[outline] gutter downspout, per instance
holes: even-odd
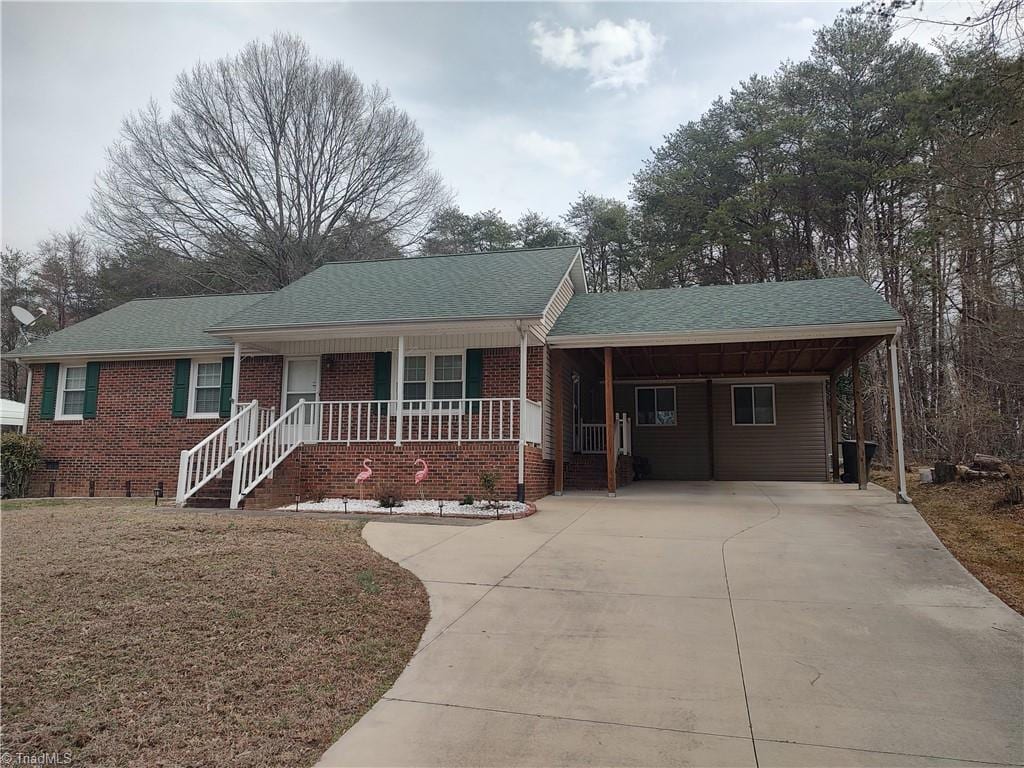
[[[240,348],[240,344],[236,342],[233,348],[233,356],[231,404],[229,419],[233,419],[238,411],[241,372],[240,365],[241,361]],[[236,451],[239,446],[238,424],[235,424],[229,428],[229,432],[226,436],[228,445]],[[251,434],[245,434],[243,439],[247,441],[255,436]]]
[[[525,420],[525,409],[527,389],[527,333],[520,322],[516,322],[520,335],[519,388],[519,419],[518,452],[517,501],[525,503],[525,439],[524,434]]]
[[[28,365],[25,402],[24,407],[21,434],[27,434],[27,430],[29,417],[29,411],[31,403],[32,375],[32,369],[31,365]]]

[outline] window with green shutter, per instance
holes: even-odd
[[[219,413],[220,417],[231,417],[233,381],[233,365],[234,361],[233,357],[223,357],[221,365],[220,404]]]
[[[97,412],[98,390],[99,384],[100,362],[88,362],[86,367],[85,390],[82,414],[83,419],[95,419]]]
[[[46,363],[44,370],[44,376],[41,396],[40,413],[40,418],[44,420],[53,420],[55,415],[59,373],[59,363]]]
[[[175,359],[174,374],[172,396],[172,418],[185,418],[187,414],[189,395],[189,383],[191,368],[191,359]]]
[[[374,400],[390,400],[391,394],[391,352],[374,352]],[[386,413],[387,406],[382,406],[382,413]]]
[[[466,349],[466,399],[482,398],[483,364],[483,349]],[[481,403],[467,404],[467,413],[471,406],[472,413],[479,413]]]

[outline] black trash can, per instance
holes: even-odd
[[[841,440],[843,464],[843,472],[841,479],[843,483],[859,483],[858,475],[857,444],[856,440]],[[871,462],[877,448],[877,442],[865,441],[865,462],[866,470],[869,480]]]

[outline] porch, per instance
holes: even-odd
[[[513,484],[507,495],[524,500],[529,448],[545,444],[544,395],[545,351],[533,333],[492,329],[489,333],[377,337],[354,336],[305,339],[255,340],[235,344],[234,358],[223,361],[226,368],[241,372],[228,383],[235,405],[232,417],[190,449],[181,452],[176,499],[184,504],[208,483],[230,475],[229,506],[236,507],[263,483],[280,484],[280,466],[298,451],[309,456],[315,445],[317,460],[326,463],[325,472],[352,480],[364,457],[387,457],[397,472],[409,445],[417,454],[438,455],[443,463],[458,464],[462,454],[481,455],[472,445],[501,458],[496,467]],[[473,491],[477,491],[479,474],[489,463],[478,458]],[[346,495],[358,490],[348,485]],[[312,486],[304,476],[303,488]]]

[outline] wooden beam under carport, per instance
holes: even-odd
[[[612,497],[616,496],[616,471],[617,457],[615,447],[613,389],[613,370],[612,347],[604,347],[604,395],[606,460],[607,488],[608,496]]]

